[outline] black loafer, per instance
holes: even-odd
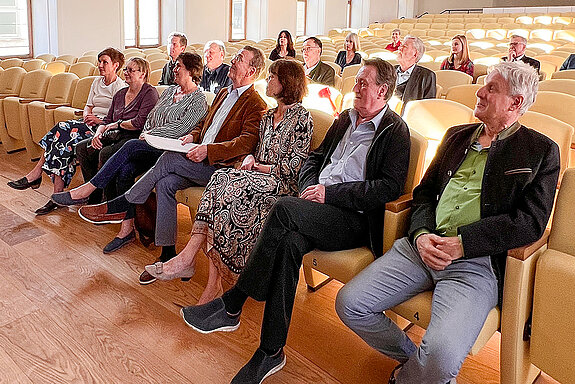
[[[35,212],[36,216],[37,214],[38,216],[47,214],[60,207],[59,205],[50,200],[42,207],[37,209]]]
[[[58,204],[62,206],[69,206],[86,204],[90,198],[72,199],[69,191],[64,191],[66,192],[61,192],[52,194],[51,199]]]
[[[26,177],[13,181],[10,181],[6,184],[10,187],[19,190],[24,190],[31,187],[33,189],[38,189],[41,183],[42,179],[41,175],[39,178],[30,182],[28,181]]]
[[[108,254],[118,250],[135,240],[135,231],[133,231],[125,237],[123,238],[116,237],[103,248],[103,252],[104,254]]]

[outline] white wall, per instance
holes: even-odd
[[[276,38],[281,30],[287,29],[295,39],[295,37],[297,22],[297,2],[293,0],[268,0],[267,35],[266,37]]]
[[[189,43],[198,42],[205,42],[209,40],[218,39],[224,41],[228,41],[229,17],[229,0],[186,0],[185,21],[184,33],[187,35]]]
[[[324,0],[325,4],[324,11],[324,29],[317,33],[327,34],[328,31],[334,28],[345,28],[347,25],[347,0]]]

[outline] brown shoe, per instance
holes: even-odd
[[[95,205],[90,205],[82,206],[78,211],[79,216],[86,221],[95,224],[117,224],[122,222],[125,217],[126,212],[116,213],[108,213],[108,208],[107,203],[102,203]]]

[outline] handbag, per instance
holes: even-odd
[[[122,133],[120,129],[109,129],[102,134],[100,138],[101,143],[105,146],[116,143],[116,142],[120,141],[122,137]]]

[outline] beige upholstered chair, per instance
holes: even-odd
[[[96,66],[89,62],[78,62],[74,64],[73,64],[69,67],[67,72],[72,73],[81,78],[92,76],[96,70]]]
[[[0,99],[4,98],[8,96],[16,96],[19,94],[24,76],[27,73],[26,70],[21,67],[13,67],[3,70],[0,76]]]
[[[573,345],[575,345],[575,334],[573,326],[573,319],[575,315],[575,297],[572,289],[575,284],[575,244],[573,240],[573,228],[575,228],[575,216],[572,211],[575,203],[575,169],[569,169],[564,174],[558,196],[546,250],[542,253],[537,262],[534,287],[530,351],[532,364],[563,384],[575,384],[575,364],[573,364]]]
[[[28,104],[24,104],[20,106],[20,115],[22,135],[25,143],[27,152],[30,159],[36,159],[43,153],[38,144],[41,139],[52,127],[54,109],[59,106],[69,105],[79,77],[72,73],[62,73],[53,76],[49,82],[44,101],[33,101]]]
[[[70,66],[70,64],[65,61],[57,60],[56,61],[48,62],[44,67],[44,69],[48,71],[52,74],[54,75],[60,73],[66,72]]]
[[[158,85],[158,84],[161,79],[162,74],[162,70],[161,68],[156,70],[151,71],[149,78],[149,82],[150,84],[155,86]]]
[[[484,85],[478,84],[466,84],[452,87],[448,90],[445,98],[448,100],[456,101],[470,108],[470,109],[474,109],[477,101],[476,92]]]
[[[571,69],[573,70],[567,70],[556,72],[553,73],[551,77],[553,79],[575,79],[575,69]]]
[[[544,80],[539,83],[539,91],[551,91],[563,93],[575,96],[575,79],[571,80],[572,79],[552,79],[548,80]]]
[[[148,55],[146,55],[146,60],[150,61],[149,62],[161,59],[163,59],[167,60],[168,58],[168,57],[165,53],[159,52],[155,52],[157,53],[152,53]]]
[[[152,71],[160,69],[160,70],[163,69],[163,68],[168,61],[167,59],[158,59],[150,62],[150,70]]]
[[[205,96],[207,101],[208,107],[212,105],[213,101],[215,98],[216,94],[212,92],[208,91],[203,91],[203,92]]]
[[[75,119],[82,117],[83,110],[85,107],[92,84],[98,77],[94,76],[90,76],[78,80],[75,87],[70,104],[70,106],[63,106],[55,108],[53,115],[53,121],[47,123],[50,128],[59,122]]]
[[[55,60],[56,56],[51,54],[42,54],[35,57],[38,59],[40,59],[46,62],[50,62]]]
[[[308,84],[308,95],[303,98],[302,105],[308,109],[317,109],[333,115],[336,113],[340,112],[343,96],[339,90],[335,88],[320,84]],[[327,88],[330,91],[326,91]]]
[[[351,77],[355,78],[359,70],[362,66],[361,64],[357,64],[353,65],[345,66],[342,72],[342,79],[344,82],[346,78]]]
[[[33,59],[26,61],[22,64],[22,68],[26,70],[28,72],[39,69],[43,69],[42,68],[45,63],[44,60],[38,59]]]
[[[18,58],[9,58],[1,61],[0,60],[0,65],[3,69],[7,69],[13,67],[20,67],[22,66],[24,62],[22,59]]]
[[[57,56],[55,60],[58,61],[64,61],[68,63],[70,65],[75,63],[77,59],[77,57],[73,55],[67,54],[62,54],[64,55]]]
[[[98,62],[98,60],[97,55],[85,55],[80,57],[79,57],[76,62],[77,63],[87,62],[93,64],[91,65],[97,66]]]
[[[35,70],[24,75],[21,88],[18,96],[9,96],[3,99],[2,106],[5,119],[5,126],[0,126],[0,137],[7,152],[15,151],[25,147],[24,139],[22,135],[20,112],[21,109],[26,109],[26,103],[36,100],[43,100],[45,96],[49,81],[52,76],[50,72],[43,70]]]
[[[471,84],[473,81],[473,77],[463,72],[454,70],[440,70],[436,72],[436,83],[442,86],[445,95],[450,87],[458,85]]]

